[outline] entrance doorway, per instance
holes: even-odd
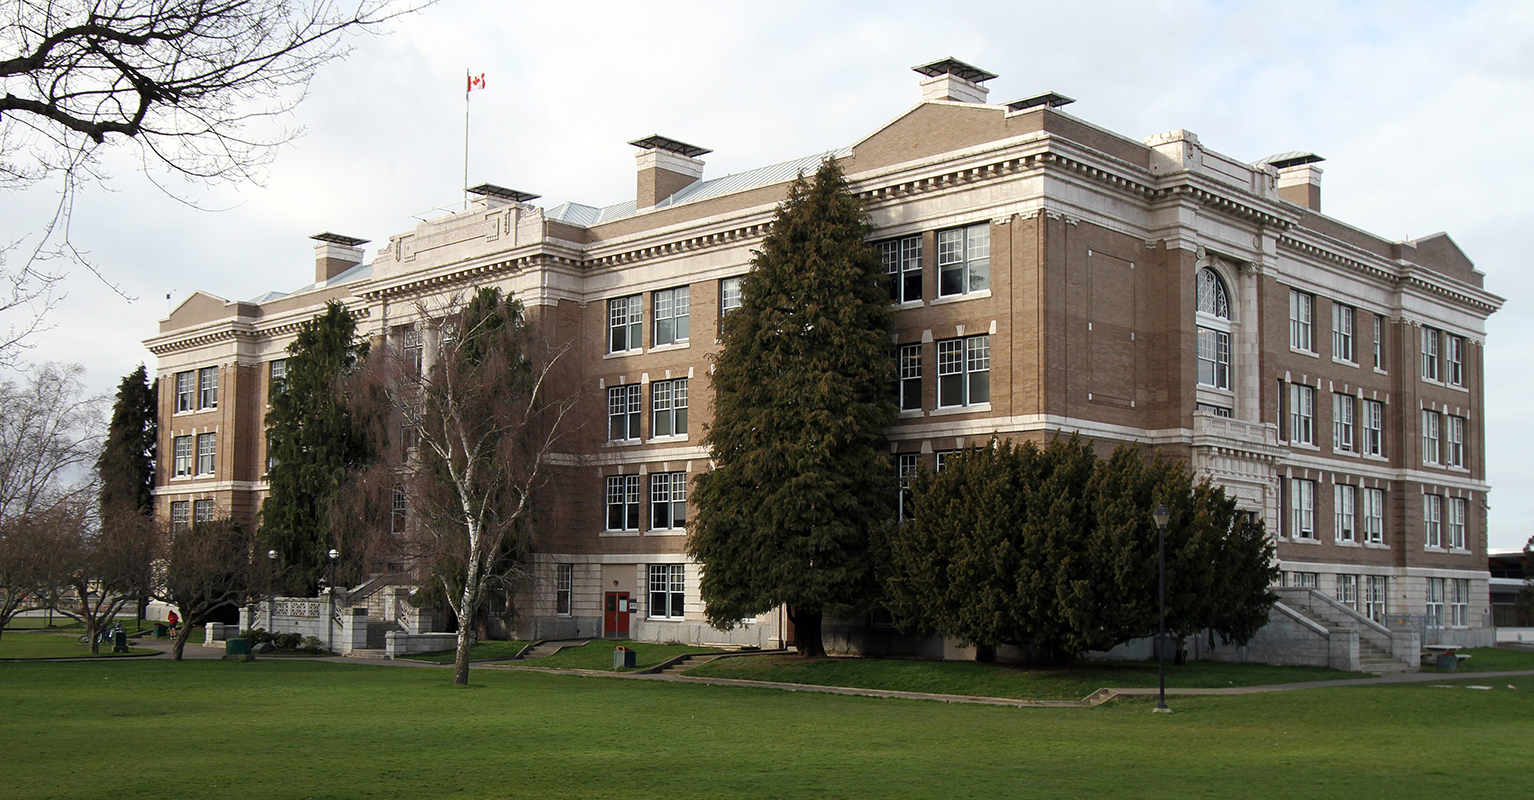
[[[603,636],[609,638],[628,638],[630,630],[629,597],[629,592],[607,592],[605,596],[605,606]]]

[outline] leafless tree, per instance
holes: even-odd
[[[81,366],[46,363],[34,366],[21,382],[10,380],[0,382],[0,521],[21,517],[85,493],[89,488],[89,470],[101,441],[105,399],[85,395]]]
[[[255,533],[235,521],[225,518],[195,524],[186,528],[162,533],[163,557],[156,562],[155,587],[154,593],[157,598],[178,608],[181,615],[181,627],[173,643],[172,658],[179,661],[191,632],[196,626],[210,621],[225,608],[243,606],[251,599],[262,594],[268,569],[265,557],[255,557]]]
[[[81,502],[60,503],[40,516],[52,531],[53,546],[62,558],[66,568],[64,582],[69,598],[56,606],[60,612],[83,623],[93,654],[99,651],[98,634],[107,628],[124,607],[149,594],[153,587],[153,565],[158,555],[158,526],[152,518],[131,512],[110,521],[94,519],[92,511]]]
[[[435,358],[393,345],[377,348],[358,377],[370,389],[352,393],[362,402],[374,402],[368,417],[400,432],[382,451],[393,454],[360,478],[358,485],[408,498],[408,525],[392,517],[397,543],[412,565],[439,586],[458,623],[454,684],[468,684],[468,654],[477,617],[492,595],[510,593],[513,581],[522,576],[540,510],[552,502],[548,487],[570,462],[573,440],[582,430],[572,347],[549,337],[547,327],[525,317],[521,305],[494,289],[483,289],[466,303],[456,298],[438,307],[418,306],[416,326]]]
[[[429,4],[432,0],[10,0],[0,9],[0,189],[25,187],[54,176],[62,176],[61,192],[51,220],[17,265],[0,263],[0,313],[13,320],[0,339],[0,356],[12,356],[52,303],[63,271],[48,262],[89,264],[70,242],[69,219],[76,190],[104,177],[99,157],[103,147],[124,142],[133,148],[145,171],[204,181],[256,181],[278,147],[298,133],[276,125],[276,117],[296,107],[318,67],[346,54],[345,34],[368,30]]]
[[[36,517],[23,516],[0,521],[0,632],[4,629],[15,615],[21,612],[41,607],[50,599],[46,590],[40,595],[39,590],[47,585],[47,565],[52,543],[44,526],[39,524]]]

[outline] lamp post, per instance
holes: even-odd
[[[1158,529],[1159,595],[1159,618],[1157,643],[1159,690],[1158,702],[1153,711],[1157,712],[1171,712],[1165,702],[1165,621],[1166,617],[1165,600],[1165,531],[1171,514],[1163,503],[1155,509],[1152,514]]]
[[[330,560],[331,576],[329,588],[331,600],[330,609],[330,619],[327,619],[327,649],[334,651],[334,625],[336,614],[336,565],[340,552],[333,547],[327,554]]]
[[[269,586],[270,590],[267,601],[268,610],[267,630],[271,632],[274,628],[275,601],[277,564],[278,552],[274,549],[270,549],[267,554],[272,567],[273,583]]]

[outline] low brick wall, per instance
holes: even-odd
[[[438,651],[457,648],[457,633],[430,633],[410,634],[392,631],[386,635],[385,654],[388,658],[407,656],[411,654]]]

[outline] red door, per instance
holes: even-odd
[[[629,592],[607,592],[605,596],[604,637],[628,637],[630,628],[628,607]]]

